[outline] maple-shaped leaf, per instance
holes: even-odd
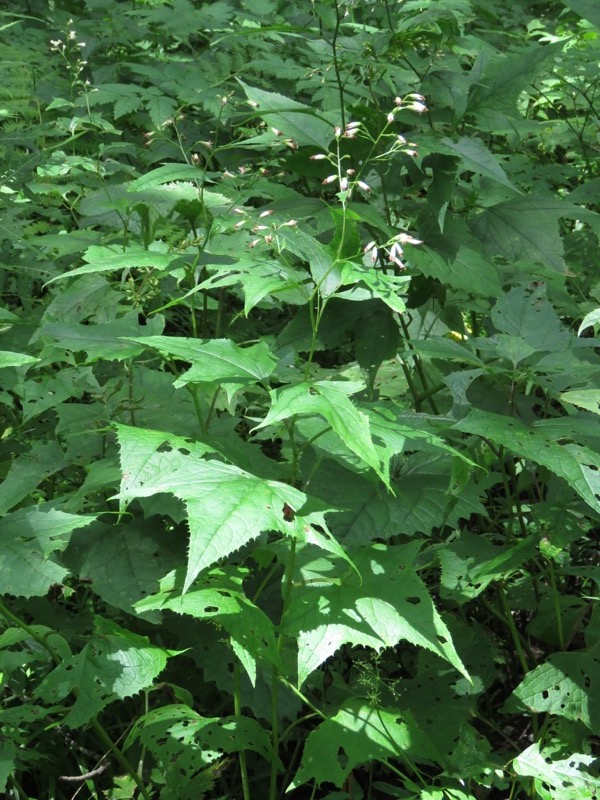
[[[289,789],[314,780],[318,784],[329,782],[341,787],[352,770],[357,766],[375,760],[385,761],[396,758],[427,762],[436,760],[437,756],[434,747],[422,732],[409,711],[373,707],[360,697],[347,700],[336,714],[310,733],[306,741],[300,766]]]
[[[123,511],[127,500],[164,492],[173,494],[185,503],[189,521],[190,533],[187,572],[182,593],[187,591],[201,571],[240,548],[265,531],[276,531],[303,541],[310,541],[343,558],[343,550],[328,531],[322,510],[308,510],[307,495],[286,484],[259,478],[233,465],[202,458],[211,447],[165,433],[118,425],[117,430],[121,454],[122,482],[118,496]]]
[[[124,699],[152,685],[153,681],[164,668],[170,651],[150,645],[147,638],[122,629],[116,624],[98,616],[94,635],[80,653],[65,659],[43,679],[34,692],[35,696],[51,702],[62,700],[72,691],[76,692],[75,702],[62,722],[72,728],[79,728],[94,717],[109,703],[118,698]]]
[[[402,546],[387,546],[376,544],[351,554],[360,577],[350,572],[343,574],[328,560],[300,567],[299,585],[294,590],[284,625],[284,631],[298,641],[298,679],[299,685],[343,644],[358,644],[378,649],[394,646],[403,640],[430,650],[449,662],[468,679],[468,674],[455,648],[449,631],[436,609],[431,597],[414,568],[419,542]]]

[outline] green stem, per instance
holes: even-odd
[[[547,567],[553,598],[553,603],[555,612],[559,645],[561,651],[565,650],[565,640],[560,603],[560,599],[557,587],[556,576],[554,566],[551,560],[548,560]]]
[[[246,752],[243,748],[239,753],[239,761],[242,786],[243,800],[250,800],[250,792],[247,765]],[[241,692],[240,669],[239,661],[236,660],[234,667],[234,714],[239,717],[241,714]]]

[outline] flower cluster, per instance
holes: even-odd
[[[409,234],[403,232],[393,237],[383,245],[377,245],[373,240],[365,246],[363,252],[370,255],[372,263],[375,264],[381,254],[385,254],[387,262],[397,265],[402,270],[406,266],[403,260],[404,253],[403,248],[404,244],[418,245],[423,244],[422,240],[417,239]]]

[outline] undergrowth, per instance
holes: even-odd
[[[329,0],[120,0],[8,0],[0,13],[0,207],[0,399],[3,424],[0,445],[0,789],[8,798],[117,798],[289,800],[599,800],[597,742],[600,735],[600,449],[599,128],[600,14],[593,2]]]

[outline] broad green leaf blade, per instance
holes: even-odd
[[[181,163],[169,163],[154,169],[144,175],[129,183],[127,187],[129,192],[137,192],[156,187],[166,183],[170,183],[176,181],[204,182],[204,171],[194,165]]]
[[[550,788],[549,797],[553,800],[596,800],[600,787],[600,780],[594,776],[592,771],[595,760],[594,756],[577,753],[573,753],[570,757],[562,759],[553,759],[552,754],[541,751],[539,743],[534,743],[512,761],[513,770],[519,775],[531,777],[542,782],[546,786]]]
[[[350,262],[344,262],[341,274],[341,281],[345,284],[355,284],[361,281],[371,290],[374,296],[379,298],[390,308],[398,313],[405,313],[406,305],[401,294],[406,295],[411,278],[407,276],[389,274],[380,269],[371,268]]]
[[[180,386],[190,383],[233,383],[237,384],[258,383],[271,376],[277,361],[266,343],[262,341],[257,344],[243,348],[228,339],[199,340],[185,337],[154,336],[132,338],[136,343],[156,349],[182,360],[189,361],[192,367],[178,378],[175,385]]]
[[[309,415],[320,415],[327,421],[333,430],[355,454],[376,471],[379,476],[388,483],[387,470],[382,464],[378,453],[372,441],[368,417],[357,408],[348,397],[348,393],[356,390],[356,386],[349,383],[329,381],[322,381],[311,384],[303,383],[271,392],[271,406],[266,417],[255,429],[263,428],[294,416]]]
[[[460,290],[483,297],[500,297],[502,293],[502,287],[497,269],[493,263],[485,258],[479,253],[465,246],[461,247],[453,261],[449,262],[438,253],[424,245],[417,247],[406,245],[406,251],[407,257],[411,265],[427,276],[437,279],[444,285],[448,285]]]
[[[572,404],[596,414],[600,414],[600,389],[579,389],[561,393],[559,399],[564,402]]]
[[[567,482],[595,512],[600,512],[600,456],[591,450],[573,445],[560,445],[543,434],[539,428],[531,428],[516,419],[474,409],[467,417],[455,425],[454,429],[486,438],[527,459],[544,466]]]
[[[393,647],[403,640],[432,651],[449,662],[463,675],[468,675],[452,642],[451,635],[438,613],[428,592],[413,567],[419,545],[414,543],[406,546],[373,545],[351,555],[361,577],[353,575],[333,576],[330,562],[311,567],[305,579],[302,569],[300,580],[310,581],[295,589],[285,621],[285,632],[298,640],[298,681],[299,685],[344,643],[361,644],[379,650],[384,647]]]
[[[328,782],[341,787],[354,767],[378,760],[383,761],[397,758],[420,762],[430,762],[435,760],[436,756],[434,747],[420,730],[410,712],[400,710],[374,707],[361,698],[354,698],[344,702],[339,711],[331,718],[327,719],[308,735],[304,748],[301,764],[289,788],[294,789],[306,783],[313,782],[320,784]]]
[[[168,491],[185,502],[189,518],[190,535],[187,572],[183,590],[184,594],[202,570],[230,554],[258,536],[261,532],[272,530],[304,541],[308,535],[305,529],[313,523],[325,532],[329,549],[335,549],[335,541],[329,533],[321,511],[301,512],[308,499],[305,494],[285,484],[259,478],[235,466],[201,458],[210,448],[170,434],[118,425],[117,432],[120,448],[122,479],[119,497],[123,509],[127,500]],[[285,519],[284,507],[289,507],[294,513],[293,519]]]
[[[25,365],[30,365],[39,361],[40,359],[26,354],[8,351],[0,351],[0,369],[8,367],[19,367]]]
[[[501,331],[512,336],[521,337],[524,342],[535,350],[544,352],[563,351],[572,343],[573,337],[561,322],[557,314],[545,296],[545,287],[541,286],[532,291],[521,287],[515,287],[501,297],[492,310],[491,315],[494,325]]]
[[[164,524],[156,517],[136,520],[129,524],[109,526],[98,522],[91,527],[81,531],[72,536],[69,547],[64,556],[65,565],[82,578],[92,581],[94,592],[107,603],[131,613],[133,604],[157,590],[160,578],[176,567],[184,553],[171,545],[171,537],[165,537]],[[151,621],[160,622],[160,615],[146,617]]]
[[[341,263],[335,261],[326,247],[319,242],[312,233],[300,229],[296,227],[292,228],[279,227],[277,235],[287,250],[307,262],[309,266],[311,276],[323,297],[329,297],[338,289],[341,283]]]
[[[487,177],[515,191],[521,193],[512,183],[499,163],[496,157],[480,139],[463,136],[455,142],[448,138],[444,138],[440,141],[448,150],[458,155],[464,169]]]
[[[176,613],[189,615],[197,619],[211,619],[218,623],[229,634],[232,646],[244,665],[254,687],[256,680],[256,663],[262,663],[266,661],[279,670],[283,668],[275,637],[275,632],[273,624],[263,611],[249,601],[240,589],[241,579],[235,582],[229,581],[217,570],[214,577],[209,576],[202,584],[210,584],[203,588],[193,589],[182,596],[183,583],[173,573],[161,581],[161,589],[159,593],[143,599],[136,604],[136,611],[141,612],[168,609]]]
[[[196,800],[206,795],[214,780],[211,776],[210,765],[222,759],[222,754],[250,750],[258,753],[269,763],[275,758],[280,768],[279,757],[273,754],[267,730],[254,719],[238,716],[208,718],[201,716],[186,704],[165,706],[153,710],[136,721],[125,742],[126,749],[138,739],[150,751],[159,764],[167,787],[170,791],[169,797],[184,800]]]
[[[499,115],[518,117],[517,102],[520,92],[525,89],[564,47],[564,42],[559,41],[551,44],[534,44],[516,53],[494,55],[490,57],[487,50],[482,50],[473,68],[471,78],[475,77],[469,94],[467,112],[476,114],[481,123],[493,126]]]
[[[71,691],[76,690],[76,700],[64,720],[64,724],[74,729],[82,726],[95,716],[109,703],[118,698],[123,699],[151,686],[155,679],[165,667],[169,652],[149,644],[147,638],[125,630],[105,619],[97,618],[95,635],[80,653],[61,662],[38,686],[34,694],[42,699],[54,701],[66,698]]]
[[[160,334],[164,326],[164,319],[159,315],[150,318],[145,325],[139,325],[137,312],[130,312],[119,319],[94,325],[59,323],[44,324],[40,330],[42,340],[50,340],[45,346],[43,355],[51,355],[66,350],[73,353],[83,352],[87,354],[86,364],[102,360],[124,360],[135,357],[143,352],[143,347],[126,339],[142,332]]]
[[[442,571],[440,595],[445,599],[450,599],[461,604],[476,597],[483,592],[492,581],[508,577],[511,573],[529,559],[536,555],[535,539],[531,536],[514,545],[500,546],[494,545],[480,535],[473,535],[463,531],[458,539],[443,547],[439,554]]]
[[[118,271],[147,268],[161,271],[165,270],[178,258],[177,254],[167,254],[146,249],[139,245],[133,244],[124,249],[116,249],[111,247],[92,245],[84,252],[84,259],[87,264],[56,276],[48,281],[47,284],[60,280],[83,274]]]
[[[61,583],[69,571],[55,560],[54,553],[61,552],[67,547],[71,533],[77,528],[88,525],[95,520],[95,516],[78,516],[42,506],[35,506],[18,510],[3,517],[0,521],[0,594],[8,594],[27,597],[44,596],[52,585]]]
[[[600,30],[600,8],[595,0],[561,0],[562,3],[573,10],[584,19],[592,23],[596,28]]]
[[[309,106],[276,93],[263,90],[249,86],[243,82],[239,81],[249,100],[256,105],[257,112],[266,122],[269,127],[273,127],[281,131],[282,139],[291,139],[300,146],[307,145],[326,151],[330,141],[334,138],[335,128],[333,124],[324,118],[322,114],[318,114]]]
[[[68,462],[56,439],[46,443],[42,442],[34,442],[29,451],[16,458],[11,465],[6,476],[0,485],[0,515],[4,514],[24,499],[45,479],[66,467]]]
[[[557,653],[550,656],[546,662],[530,672],[514,691],[514,696],[523,702],[532,711],[559,715],[575,721],[582,721],[595,735],[600,735],[600,644],[588,652]]]

